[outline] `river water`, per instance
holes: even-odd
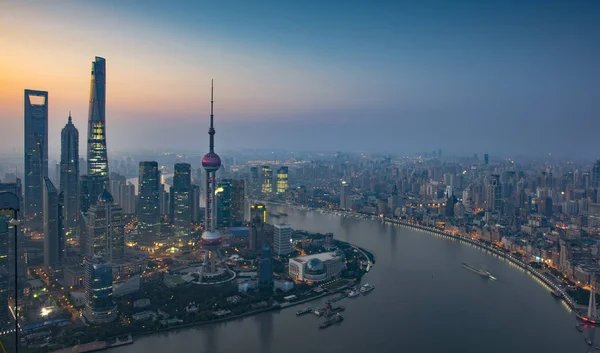
[[[376,263],[363,280],[374,284],[377,288],[369,294],[339,302],[346,307],[343,323],[321,330],[317,329],[320,319],[311,315],[296,317],[294,312],[302,306],[218,324],[195,327],[138,338],[133,345],[112,349],[111,353],[180,352],[208,353],[233,352],[279,353],[334,352],[354,353],[373,352],[431,352],[482,353],[534,352],[557,353],[594,351],[583,340],[584,335],[594,336],[592,328],[580,333],[575,329],[576,321],[573,313],[561,302],[552,297],[549,290],[533,277],[509,262],[473,246],[450,239],[393,225],[384,225],[373,221],[350,219],[328,214],[293,209],[282,206],[271,206],[273,212],[285,212],[289,214],[278,221],[290,223],[295,228],[315,232],[333,232],[335,238],[355,244],[370,251],[375,255]],[[497,277],[497,281],[488,280],[462,267],[462,262],[484,267]],[[315,307],[320,302],[311,302],[308,306]]]

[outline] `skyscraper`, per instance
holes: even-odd
[[[138,226],[143,236],[146,235],[154,236],[158,233],[160,225],[160,197],[159,193],[160,181],[160,177],[158,167],[158,163],[154,161],[144,161],[139,163],[138,196],[137,204]]]
[[[25,217],[30,228],[37,231],[43,231],[43,221],[42,217],[43,205],[43,179],[48,176],[48,92],[44,91],[28,90],[24,90],[24,160],[25,182]]]
[[[272,183],[273,175],[272,168],[269,166],[263,166],[262,169],[262,189],[261,189],[263,194],[269,194],[273,192],[273,187]]]
[[[137,198],[135,194],[135,186],[130,181],[129,183],[120,185],[120,191],[119,189],[120,195],[121,205],[125,214],[136,214],[136,208]]]
[[[486,210],[490,212],[500,212],[502,207],[502,191],[500,181],[500,175],[492,174],[487,186],[486,205],[487,205]]]
[[[118,312],[117,307],[113,299],[113,287],[112,266],[99,256],[85,257],[85,270],[84,283],[86,298],[84,313],[85,318],[90,322],[94,324],[107,323],[114,321],[117,317]]]
[[[193,184],[191,187],[191,206],[190,210],[191,216],[191,221],[194,223],[200,223],[201,221],[200,206],[201,192],[200,185]]]
[[[245,180],[232,180],[232,200],[231,202],[232,226],[239,226],[243,225],[244,221],[245,201]]]
[[[231,179],[222,179],[219,183],[216,191],[217,213],[217,229],[227,228],[232,226],[232,210],[231,206],[232,202],[233,187]]]
[[[252,222],[256,219],[258,219],[262,224],[267,223],[267,210],[266,205],[265,205],[261,203],[255,203],[257,204],[252,204],[250,207],[250,221]]]
[[[21,283],[26,280],[26,264],[24,252],[24,233],[23,235],[22,223],[16,226],[16,237],[14,234],[8,237],[8,263],[7,267],[9,275],[9,287],[14,288],[15,268],[15,256],[16,258],[19,281]],[[19,211],[16,212],[16,216],[19,220],[23,218],[20,210],[23,204],[23,192],[20,178],[16,178],[15,182],[7,183],[0,183],[0,193],[4,191],[14,194],[18,199]],[[8,216],[9,220],[15,216],[14,210],[2,210],[0,207],[0,215]],[[15,241],[16,243],[16,255],[15,252]]]
[[[591,179],[591,186],[594,188],[599,188],[600,186],[600,160],[597,160],[594,164],[592,168]]]
[[[0,215],[0,327],[2,327],[9,321],[8,302],[8,298],[9,294],[8,290],[9,286],[8,257],[9,240],[10,234],[8,224],[9,220],[8,217]]]
[[[90,207],[87,216],[87,229],[85,243],[85,249],[82,249],[84,255],[90,257],[97,256],[101,256],[107,261],[113,264],[122,262],[124,258],[124,245],[125,247],[123,212],[120,206],[114,203],[112,195],[105,189],[94,206]]]
[[[59,199],[59,195],[56,188],[47,176],[44,180],[43,207],[44,233],[44,265],[48,268],[57,269],[61,264],[63,253],[65,247],[63,243],[64,240],[63,231],[61,208],[62,203]]]
[[[273,248],[274,252],[277,256],[284,256],[289,254],[293,251],[292,240],[292,227],[288,224],[274,224]]]
[[[283,194],[284,193],[288,190],[288,168],[287,166],[283,166],[281,167],[280,167],[277,173],[277,193]]]
[[[69,113],[68,121],[61,133],[61,149],[60,172],[60,189],[64,198],[64,213],[63,217],[64,221],[65,232],[72,233],[76,228],[80,210],[79,205],[80,194],[79,193],[79,136],[78,131],[72,122],[71,114]]]
[[[173,186],[171,189],[171,197],[172,203],[171,207],[173,216],[172,223],[179,232],[188,232],[189,230],[192,219],[191,212],[192,207],[191,182],[191,165],[187,163],[176,163],[174,167]]]
[[[89,106],[87,152],[87,172],[88,178],[87,189],[90,206],[96,202],[98,196],[105,189],[110,188],[109,181],[109,174],[106,137],[106,119],[105,115],[106,93],[106,62],[104,58],[96,57],[92,64]]]
[[[273,286],[273,273],[272,256],[270,244],[265,242],[262,246],[261,252],[261,256],[259,262],[259,285],[261,288],[268,289]]]
[[[341,210],[342,209],[347,209],[346,200],[350,186],[346,181],[342,181],[340,187],[340,202],[339,202]]]

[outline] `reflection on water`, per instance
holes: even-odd
[[[255,321],[257,321],[258,325],[259,334],[261,347],[261,352],[267,353],[271,352],[271,346],[273,335],[273,319],[274,313],[270,312],[268,313],[259,315],[255,317]]]

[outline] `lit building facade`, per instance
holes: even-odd
[[[217,229],[227,228],[232,226],[232,203],[233,187],[231,179],[222,179],[219,183],[216,191],[217,211]]]
[[[289,171],[287,166],[281,166],[277,172],[277,193],[283,194],[284,193],[288,190],[288,173]]]
[[[345,256],[343,251],[340,250],[333,252],[322,253],[299,257],[289,259],[289,276],[293,279],[299,281],[304,281],[310,283],[318,283],[330,280],[339,276],[346,267]]]
[[[48,176],[48,92],[44,91],[28,90],[24,90],[24,165],[25,181],[24,214],[30,228],[37,231],[43,231],[43,221],[42,217],[43,207],[43,179]]]
[[[8,226],[9,218],[5,216],[0,216],[0,327],[4,326],[10,321],[8,308],[9,284],[8,259],[9,254],[8,250],[9,246],[9,228]]]
[[[99,256],[114,264],[123,262],[125,247],[123,211],[119,205],[115,204],[111,194],[105,189],[98,199],[97,203],[88,210],[86,221],[87,230],[85,234],[86,238],[84,242],[83,254],[88,257]]]
[[[109,188],[109,173],[107,152],[105,107],[106,101],[106,62],[104,58],[96,57],[94,62],[92,62],[90,87],[88,126],[87,165],[88,182],[87,187],[89,206],[93,205],[96,201],[98,196],[105,188]]]
[[[68,121],[61,133],[61,149],[60,172],[60,189],[64,198],[64,210],[63,215],[65,231],[72,234],[76,228],[80,210],[79,205],[80,196],[79,191],[80,172],[79,171],[79,134],[77,129],[72,122],[71,116],[69,113]]]
[[[177,163],[174,167],[173,186],[171,189],[171,203],[172,223],[179,232],[185,232],[189,231],[192,218],[191,210],[192,212],[191,175],[191,165],[187,163]]]
[[[257,203],[250,205],[250,220],[251,222],[255,220],[255,219],[259,219],[262,224],[267,223],[267,208],[265,204],[261,203]]]
[[[84,283],[86,298],[84,313],[85,318],[90,322],[94,324],[98,324],[109,323],[113,321],[117,318],[118,314],[117,306],[113,300],[113,281],[112,266],[104,261],[102,257],[94,256],[85,259],[85,272]]]
[[[159,193],[160,183],[160,173],[158,169],[158,163],[154,161],[144,161],[139,163],[139,172],[138,185],[139,187],[137,203],[138,228],[142,236],[153,236],[158,233],[160,226],[160,197]]]
[[[261,190],[263,194],[269,194],[273,192],[273,186],[272,182],[273,178],[273,172],[271,167],[269,166],[263,166],[262,169],[262,186]]]

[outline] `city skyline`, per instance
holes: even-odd
[[[0,27],[16,34],[0,40],[3,47],[16,53],[0,62],[0,120],[4,150],[21,146],[18,131],[22,131],[22,89],[29,88],[48,91],[53,103],[49,105],[49,151],[56,156],[63,117],[72,109],[75,126],[84,126],[87,113],[89,60],[95,56],[106,57],[109,74],[107,98],[108,140],[109,151],[142,148],[199,150],[203,146],[201,113],[208,110],[206,85],[199,84],[215,76],[223,93],[220,102],[222,151],[248,146],[267,149],[284,145],[292,149],[305,148],[307,139],[315,139],[314,149],[355,150],[409,154],[428,150],[433,141],[449,153],[464,154],[489,152],[495,155],[526,152],[533,155],[562,154],[592,155],[594,133],[600,123],[594,117],[600,98],[594,84],[600,76],[595,64],[600,53],[592,43],[600,28],[595,19],[600,12],[600,4],[589,1],[536,3],[529,1],[490,2],[472,7],[461,1],[450,4],[434,1],[388,4],[375,7],[357,3],[340,6],[335,2],[297,5],[247,4],[234,1],[228,6],[211,4],[206,7],[180,1],[174,9],[154,0],[143,6],[108,1],[100,5],[85,1],[54,4],[10,2],[0,5],[9,10]],[[98,29],[80,14],[93,10],[103,22],[105,35],[90,44],[89,39],[98,37]],[[47,64],[39,65],[37,58],[51,52]],[[43,15],[47,30],[32,20]]]

